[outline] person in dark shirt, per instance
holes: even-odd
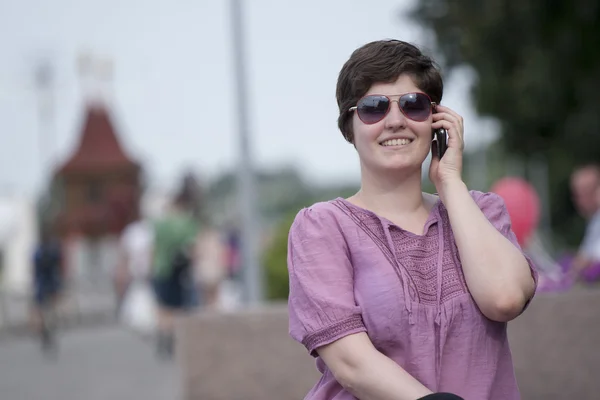
[[[55,237],[49,224],[44,224],[41,228],[39,241],[35,249],[33,259],[33,292],[34,296],[36,328],[41,336],[43,347],[48,348],[53,346],[50,323],[48,317],[54,313],[57,300],[63,285],[63,275],[62,264],[63,258],[61,246],[59,242]]]

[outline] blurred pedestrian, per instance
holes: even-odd
[[[115,290],[117,298],[117,309],[118,317],[127,325],[143,333],[151,332],[154,328],[155,314],[155,302],[151,285],[150,273],[154,234],[151,222],[140,214],[136,213],[122,232],[119,243],[119,261],[114,276]]]
[[[154,235],[151,222],[144,218],[138,213],[131,217],[130,221],[121,234],[119,242],[118,258],[118,262],[114,272],[113,279],[117,301],[117,313],[119,312],[125,295],[129,286],[134,279],[149,279],[151,259],[152,244]]]
[[[157,350],[159,355],[168,357],[172,355],[174,347],[174,319],[176,315],[188,309],[196,303],[197,294],[193,274],[193,268],[195,251],[199,229],[198,223],[190,210],[193,199],[184,191],[175,197],[165,215],[158,219],[154,224],[154,238],[152,262],[152,276],[158,307],[158,325]]]
[[[202,304],[204,307],[215,308],[219,305],[219,294],[221,286],[227,274],[226,268],[227,254],[227,248],[225,245],[224,234],[216,227],[204,226],[198,238],[198,244],[196,248],[196,260],[195,264],[196,278],[202,294]]]
[[[600,165],[596,164],[586,164],[575,169],[571,176],[571,189],[573,201],[580,215],[587,220],[587,225],[584,238],[579,248],[577,253],[572,260],[569,267],[571,276],[589,283],[593,282],[600,281]]]
[[[44,221],[41,225],[39,239],[34,251],[33,260],[33,276],[34,310],[34,325],[40,337],[42,346],[45,350],[55,349],[55,333],[57,318],[57,307],[64,284],[63,252],[61,244],[58,239],[51,223]]]

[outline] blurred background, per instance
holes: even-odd
[[[0,319],[0,399],[175,399],[183,392],[169,337],[170,316],[163,314],[148,280],[162,274],[158,237],[187,241],[187,269],[180,280],[178,310],[189,315],[200,312],[226,313],[267,302],[285,302],[288,292],[286,262],[287,233],[297,210],[314,202],[353,194],[360,186],[357,154],[337,130],[336,80],[339,70],[354,49],[371,40],[393,38],[413,42],[435,57],[443,68],[446,88],[442,102],[465,117],[466,152],[464,178],[471,189],[487,191],[507,176],[520,179],[532,189],[536,217],[525,233],[534,239],[522,244],[551,271],[582,242],[587,221],[573,200],[571,175],[579,164],[600,162],[600,52],[600,1],[384,0],[370,3],[351,0],[288,2],[269,0],[236,1],[94,0],[0,0]],[[156,332],[164,332],[163,342],[155,343]],[[424,181],[426,190],[434,191],[425,174]]]

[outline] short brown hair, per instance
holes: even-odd
[[[353,143],[352,114],[349,109],[354,106],[359,99],[364,96],[373,84],[394,82],[401,74],[410,74],[414,80],[416,85],[431,98],[433,102],[440,103],[443,92],[443,82],[439,68],[430,57],[426,56],[415,46],[409,43],[398,40],[382,40],[369,43],[355,50],[340,71],[337,84],[336,95],[339,111],[338,126],[344,137],[348,142]]]

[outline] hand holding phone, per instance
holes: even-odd
[[[463,138],[464,129],[463,118],[453,110],[445,106],[437,105],[433,111],[431,128],[432,140],[431,147],[432,157],[430,165],[429,176],[430,179],[440,194],[444,189],[441,184],[450,180],[462,180],[463,154],[464,145]]]

